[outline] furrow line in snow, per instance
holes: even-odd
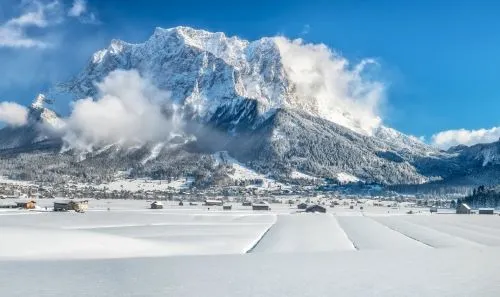
[[[345,232],[344,228],[340,225],[338,221],[334,215],[335,214],[330,214],[332,217],[336,222],[339,228],[343,233],[343,234],[347,240],[351,243],[354,250],[358,251],[359,249],[359,248],[353,240],[348,236],[347,232]]]
[[[271,228],[276,224],[277,220],[277,215],[274,215],[275,218],[273,223],[265,230],[264,231],[250,246],[244,253],[245,254],[252,253],[252,252],[258,245],[261,241],[268,233]]]

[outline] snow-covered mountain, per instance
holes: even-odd
[[[157,28],[145,43],[133,44],[114,39],[108,48],[96,52],[82,72],[63,87],[77,98],[94,97],[98,94],[97,84],[116,69],[136,70],[158,88],[169,92],[172,101],[179,106],[186,125],[182,138],[175,143],[150,143],[133,149],[111,144],[83,158],[88,166],[97,166],[97,160],[112,160],[115,170],[132,170],[133,174],[160,177],[172,174],[179,165],[189,163],[192,171],[208,180],[213,180],[217,174],[213,174],[214,168],[221,167],[213,157],[215,153],[221,151],[260,174],[283,180],[293,178],[298,171],[304,176],[338,179],[339,176],[348,176],[353,180],[390,184],[421,183],[443,178],[453,173],[457,166],[453,153],[440,152],[417,139],[382,125],[379,118],[371,113],[369,108],[358,110],[348,104],[325,104],[325,86],[314,80],[305,88],[297,78],[297,67],[290,66],[288,49],[280,38],[264,38],[251,42],[235,37],[228,37],[223,33],[215,33],[183,27],[169,29]],[[65,125],[57,115],[44,106],[46,99],[39,96],[30,109],[31,124],[21,129],[29,129],[22,141],[14,138],[11,127],[0,131],[3,148],[12,148],[48,139],[37,127],[40,122],[60,129]],[[365,88],[341,91],[353,96],[368,92]],[[358,74],[354,69],[348,76],[337,79],[355,79]],[[190,165],[198,161],[209,165],[199,168]],[[184,169],[184,174],[195,174]],[[354,87],[347,83],[347,89]],[[342,60],[339,67],[344,67]]]
[[[198,118],[210,119],[219,108],[232,108],[233,115],[244,101],[249,99],[256,102],[259,115],[265,115],[279,108],[296,109],[309,114],[327,119],[362,134],[372,134],[349,109],[341,106],[331,108],[323,104],[317,97],[301,93],[298,85],[290,78],[297,69],[284,62],[286,48],[280,38],[265,38],[252,42],[233,37],[228,37],[223,33],[215,33],[184,27],[167,29],[157,28],[154,33],[145,43],[133,44],[118,40],[113,40],[108,48],[95,53],[87,68],[71,83],[66,87],[78,97],[92,96],[96,94],[95,82],[100,81],[114,69],[136,69],[160,88],[169,91],[173,100],[182,104],[186,110],[193,112]]]

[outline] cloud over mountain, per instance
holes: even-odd
[[[323,44],[307,44],[299,39],[291,41],[283,37],[277,37],[275,40],[280,50],[283,63],[289,78],[296,87],[297,96],[312,103],[312,107],[318,114],[327,119],[347,127],[353,128],[357,131],[371,135],[373,130],[381,124],[380,107],[384,100],[385,86],[379,81],[368,79],[364,74],[367,67],[377,63],[372,59],[366,59],[355,65],[351,65],[347,59],[339,55]]]
[[[28,115],[28,109],[24,106],[18,104],[14,102],[0,102],[0,121],[13,126],[18,126],[26,124]]]
[[[180,123],[173,115],[174,106],[170,104],[168,93],[160,90],[155,87],[147,80],[141,77],[137,71],[114,70],[101,82],[96,83],[99,92],[96,98],[84,98],[76,101],[69,116],[65,121],[66,125],[63,139],[68,147],[85,151],[90,151],[97,146],[115,143],[120,143],[125,145],[134,144],[142,144],[146,142],[166,140],[172,135],[169,133],[180,127]]]
[[[467,130],[466,129],[450,130],[440,132],[432,136],[432,143],[436,146],[445,149],[458,145],[466,145],[468,146],[480,143],[489,143],[497,141],[500,137],[500,127],[494,127],[489,129]]]

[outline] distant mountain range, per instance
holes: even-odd
[[[262,176],[280,181],[311,180],[303,177],[324,178],[340,182],[359,182],[386,184],[419,184],[431,182],[469,185],[496,183],[500,167],[499,143],[453,148],[448,151],[440,151],[414,138],[382,125],[367,128],[348,108],[324,109],[319,100],[304,96],[290,77],[290,71],[283,60],[282,51],[277,38],[263,38],[253,42],[183,26],[170,29],[157,28],[152,36],[144,43],[132,44],[114,39],[108,48],[95,53],[86,67],[77,77],[61,86],[76,98],[95,97],[98,91],[95,83],[103,80],[108,74],[117,69],[136,70],[160,89],[168,91],[173,102],[178,105],[186,125],[181,133],[167,141],[146,143],[135,147],[128,147],[115,143],[110,143],[83,153],[70,148],[64,148],[64,138],[56,132],[64,127],[64,120],[47,107],[47,99],[41,94],[30,107],[28,124],[20,127],[6,127],[0,130],[0,172],[13,178],[47,180],[71,179],[85,181],[100,182],[113,179],[119,171],[129,177],[173,178],[183,176],[194,176],[199,186],[215,184],[232,184],[231,164],[221,164],[213,155],[221,151]]]

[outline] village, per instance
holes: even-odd
[[[495,213],[495,208],[483,208],[473,209],[468,205],[448,196],[431,197],[433,196],[399,195],[393,193],[382,196],[370,196],[355,194],[347,194],[336,191],[321,191],[312,187],[291,187],[275,189],[270,189],[239,187],[214,188],[202,190],[194,188],[181,188],[155,189],[154,184],[148,188],[134,191],[123,189],[117,190],[104,187],[66,183],[50,185],[25,182],[8,181],[0,182],[0,209],[14,209],[68,211],[84,212],[88,210],[89,201],[97,200],[142,200],[153,209],[163,208],[164,204],[174,205],[178,207],[186,206],[193,207],[198,206],[219,207],[223,210],[231,210],[234,203],[255,210],[270,210],[272,206],[281,204],[307,212],[326,212],[328,208],[345,208],[363,211],[366,207],[386,209],[388,213],[403,211],[407,214],[422,213],[491,214]]]

